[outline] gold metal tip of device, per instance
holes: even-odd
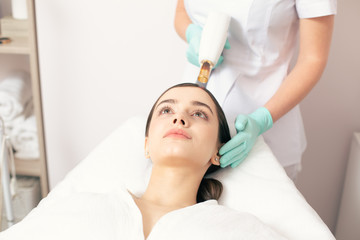
[[[200,72],[198,77],[198,81],[202,83],[207,83],[209,78],[212,66],[212,63],[209,61],[203,61],[200,70]]]
[[[198,77],[198,81],[202,83],[207,83],[208,82],[208,78],[207,78],[203,76],[199,75]]]

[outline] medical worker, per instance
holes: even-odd
[[[253,146],[258,136],[262,134],[265,140],[290,177],[294,180],[301,168],[301,158],[306,146],[306,141],[300,109],[298,105],[320,79],[326,65],[329,52],[336,8],[336,0],[243,0],[239,1],[229,0],[178,0],[175,18],[175,28],[180,37],[188,43],[187,54],[188,64],[185,71],[184,81],[196,80],[199,73],[198,50],[203,27],[209,11],[220,11],[231,16],[227,42],[221,58],[213,71],[208,83],[207,87],[215,96],[225,112],[232,134],[232,139],[220,149],[222,167],[230,166],[235,168],[244,160]],[[292,68],[291,61],[299,43],[298,56]]]

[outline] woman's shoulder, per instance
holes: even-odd
[[[204,212],[213,214],[218,217],[213,221],[222,221],[223,218],[228,219],[228,218],[239,219],[244,219],[244,218],[248,219],[252,219],[255,221],[260,221],[256,216],[247,212],[244,212],[236,210],[220,204],[215,200],[209,200],[205,202],[204,202],[202,206]]]
[[[247,236],[251,237],[255,236],[259,237],[255,239],[286,239],[281,237],[278,233],[268,225],[261,221],[259,218],[252,214],[247,212],[242,212],[219,204],[214,200],[209,200],[214,202],[207,201],[202,204],[199,209],[200,211],[196,213],[198,219],[193,221],[201,220],[200,222],[205,225],[216,226],[216,233],[220,230],[224,233],[223,238],[229,234],[232,236]]]

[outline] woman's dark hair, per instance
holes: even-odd
[[[197,195],[197,203],[202,202],[210,199],[214,199],[218,200],[220,198],[223,188],[221,182],[215,179],[210,178],[206,178],[207,175],[216,171],[221,168],[221,166],[211,165],[206,172],[200,184]],[[219,123],[218,138],[220,143],[224,144],[231,139],[229,128],[226,119],[225,115],[221,107],[211,92],[206,89],[201,88],[209,95],[213,101],[215,105]],[[178,84],[171,87],[164,91],[156,101],[149,113],[147,120],[145,132],[145,136],[147,137],[154,110],[156,105],[159,100],[165,93],[174,88],[185,87],[196,87],[200,88],[198,85],[191,83],[181,83],[183,84]]]

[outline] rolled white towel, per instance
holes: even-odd
[[[21,124],[25,121],[25,116],[23,115],[21,115],[15,118],[11,121],[7,122],[5,125],[5,134],[9,136],[10,136],[15,126],[17,126]]]
[[[14,73],[0,82],[0,116],[5,120],[5,124],[11,121],[17,117],[22,114],[27,103],[28,103],[32,96],[31,88],[30,75],[25,72],[18,72]]]
[[[21,123],[15,126],[12,131],[10,136],[11,142],[15,151],[15,157],[21,159],[35,159],[39,158],[39,149],[38,136],[36,124],[36,119],[34,115],[31,116]]]
[[[24,109],[21,115],[19,115],[10,121],[6,122],[5,125],[5,133],[10,136],[12,131],[14,127],[24,122],[26,118],[27,118],[33,115],[34,114],[34,110],[32,98],[25,104],[25,105]]]

